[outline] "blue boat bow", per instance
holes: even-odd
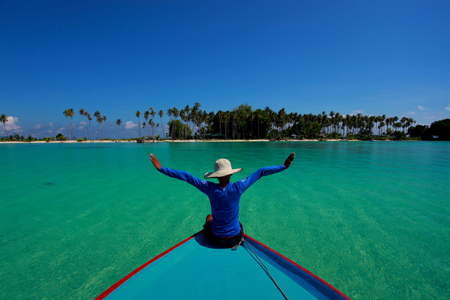
[[[109,300],[126,299],[234,299],[285,299],[267,274],[262,266],[248,246],[244,242],[235,252],[230,249],[216,247],[207,241],[203,230],[162,253],[137,269],[122,279],[96,298],[96,300],[105,299]],[[277,283],[290,300],[299,299],[350,299],[331,285],[287,258],[245,234],[245,239],[270,272]]]

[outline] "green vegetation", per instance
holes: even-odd
[[[444,141],[450,141],[450,119],[445,119],[443,120],[437,121],[432,123],[429,129],[426,129],[422,134],[422,139],[427,140],[435,140],[433,139]]]
[[[8,122],[8,118],[6,114],[2,114],[0,117],[0,120],[3,124],[6,135],[7,137],[8,135],[6,128],[6,122]]]
[[[242,104],[230,111],[222,111],[212,112],[202,111],[200,103],[196,102],[192,108],[187,104],[184,109],[169,108],[166,114],[170,117],[169,126],[169,132],[165,133],[163,121],[164,111],[159,109],[160,124],[153,121],[157,113],[151,106],[143,115],[145,120],[142,124],[144,135],[141,134],[141,112],[137,111],[135,115],[138,119],[139,137],[149,140],[170,139],[225,139],[271,139],[275,140],[298,139],[318,139],[379,140],[450,140],[450,119],[436,121],[430,127],[422,125],[411,126],[416,123],[412,118],[403,117],[369,116],[359,113],[355,115],[343,115],[331,111],[328,115],[324,112],[316,115],[310,114],[287,113],[283,107],[277,112],[268,107],[254,110],[247,104]],[[65,137],[60,133],[54,138],[45,138],[40,140],[50,141],[52,139],[61,140],[75,140],[73,121],[74,109],[67,109],[62,112],[67,118],[67,136]],[[110,140],[106,135],[105,125],[107,118],[97,110],[94,115],[97,122],[97,138],[101,140]],[[77,139],[78,141],[91,140],[90,113],[81,108],[79,112],[82,119],[83,136],[86,128],[86,137]],[[32,141],[37,140],[30,136],[26,139],[18,134],[14,134],[0,140],[5,141]],[[2,114],[1,119],[6,133],[7,114]],[[161,126],[163,135],[155,137],[155,128]],[[121,119],[117,119],[116,123],[119,127],[119,135],[121,140]],[[85,124],[84,117],[90,122]]]
[[[411,127],[408,129],[408,133],[410,137],[414,138],[419,137],[421,137],[426,130],[429,129],[429,126],[425,125],[418,125],[414,127]]]
[[[169,131],[172,132],[172,136],[181,139],[187,139],[192,138],[192,131],[189,127],[188,125],[184,124],[179,120],[171,120],[169,123]]]
[[[59,141],[63,141],[67,139],[68,138],[64,137],[60,132],[56,137],[56,140]]]

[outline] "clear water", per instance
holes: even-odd
[[[209,209],[208,199],[192,186],[157,173],[149,159],[149,152],[155,153],[164,166],[188,171],[199,177],[212,170],[215,159],[225,157],[231,160],[233,167],[244,167],[244,172],[232,176],[233,181],[244,178],[260,167],[281,164],[290,152],[296,152],[296,160],[289,170],[261,179],[244,194],[241,200],[241,220],[247,233],[308,269],[333,285],[353,299],[450,299],[450,142],[291,142],[287,143],[189,143],[167,144],[0,144],[0,299],[92,299],[140,265],[201,229]]]

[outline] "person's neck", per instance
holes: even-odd
[[[220,178],[219,181],[219,186],[224,187],[225,187],[230,183],[230,179],[229,177],[227,178]]]

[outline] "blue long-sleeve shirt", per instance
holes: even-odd
[[[207,195],[210,201],[213,220],[211,228],[215,236],[222,237],[233,237],[239,234],[240,230],[239,217],[239,203],[241,195],[254,183],[261,177],[277,173],[286,169],[284,165],[261,168],[246,178],[234,183],[229,183],[226,187],[222,187],[218,184],[197,178],[187,172],[161,167],[161,172],[166,175],[186,182],[194,186]]]

